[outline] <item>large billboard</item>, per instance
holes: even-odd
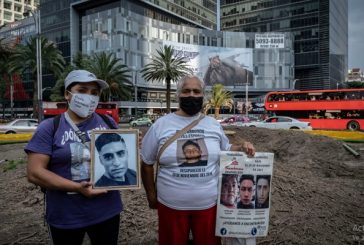
[[[196,45],[187,44],[168,41],[163,41],[163,45],[169,45],[173,47],[177,56],[181,56],[187,58],[189,61],[189,65],[196,76],[202,77],[207,87],[208,86],[212,86],[219,83],[225,86],[241,86],[247,84],[252,87],[253,83],[253,50],[250,48],[234,48],[216,47]]]

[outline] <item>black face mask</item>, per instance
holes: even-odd
[[[191,116],[196,114],[201,111],[203,103],[203,97],[197,97],[190,96],[186,97],[180,97],[179,100],[179,104],[181,109],[187,114]]]

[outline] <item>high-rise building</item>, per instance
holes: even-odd
[[[219,31],[217,16],[219,16],[218,1],[202,0],[197,4],[193,1],[186,1],[102,0],[40,0],[41,35],[56,43],[67,62],[71,61],[73,55],[80,51],[90,55],[104,51],[112,53],[130,68],[131,81],[129,85],[133,87],[133,99],[129,101],[119,101],[119,108],[126,114],[154,113],[155,109],[162,108],[165,102],[166,94],[164,81],[145,81],[139,72],[162,45],[173,45],[176,51],[184,55],[189,62],[195,74],[204,79],[208,90],[216,83],[222,83],[231,92],[236,103],[242,105],[243,101],[250,99],[254,102],[261,103],[265,93],[272,90],[290,90],[295,83],[294,78],[294,65],[293,35],[287,32],[264,33]],[[53,87],[56,79],[43,68],[43,87]],[[178,107],[174,91],[176,83],[172,83],[172,108]],[[265,45],[261,42],[271,40],[273,45]]]
[[[7,24],[5,23],[10,23],[24,18],[22,13],[25,13],[29,11],[32,11],[37,8],[38,4],[39,4],[39,0],[0,0],[0,26]]]
[[[43,36],[56,43],[58,48],[61,50],[66,61],[70,63],[71,57],[71,38],[75,38],[75,35],[71,35],[70,21],[71,17],[71,11],[86,15],[90,14],[91,9],[108,9],[123,6],[123,9],[160,21],[173,24],[203,28],[212,28],[216,27],[216,15],[213,10],[217,8],[214,0],[204,0],[202,4],[197,4],[193,1],[185,0],[179,0],[178,2],[180,5],[173,3],[177,1],[149,1],[140,0],[136,1],[126,0],[100,0],[96,1],[88,0],[84,1],[70,0],[40,0],[41,26]],[[44,74],[43,79],[44,86],[53,86],[54,82],[54,78],[50,75]]]
[[[42,35],[55,42],[62,52],[66,60],[70,62],[70,14],[71,4],[76,9],[85,15],[89,13],[89,9],[96,8],[106,9],[114,7],[122,6],[129,11],[135,12],[139,14],[156,20],[178,25],[182,25],[196,27],[206,29],[216,29],[216,0],[205,0],[200,3],[189,0],[178,0],[174,1],[166,0],[140,0],[136,1],[124,0],[100,0],[96,1],[88,0],[84,1],[70,0],[40,0],[41,23]]]
[[[170,13],[175,16],[176,20],[182,18],[186,19],[197,26],[204,28],[216,30],[217,17],[216,12],[217,14],[217,1],[215,0],[193,1],[195,0],[147,0],[141,2],[150,3],[152,6],[157,7],[169,12]]]
[[[243,32],[292,32],[294,36],[295,68],[296,88],[301,89],[321,89],[336,88],[337,84],[345,81],[348,64],[348,0],[273,0],[221,0],[221,30]]]

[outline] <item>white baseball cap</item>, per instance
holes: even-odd
[[[74,70],[69,73],[65,79],[64,84],[65,82],[65,89],[67,89],[67,87],[73,83],[95,82],[97,82],[101,89],[105,89],[109,87],[109,85],[103,80],[99,79],[92,73],[88,71],[84,70]]]

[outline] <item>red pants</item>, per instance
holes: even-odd
[[[158,205],[159,229],[159,245],[187,245],[190,230],[192,230],[194,244],[199,245],[221,245],[220,238],[215,236],[216,209],[216,205],[211,208],[203,210],[178,210],[172,209],[160,203]]]

